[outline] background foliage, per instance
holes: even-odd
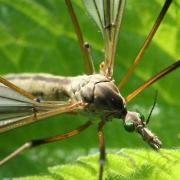
[[[56,0],[0,0],[0,74],[31,72],[35,73],[40,72],[52,73],[58,75],[70,76],[79,75],[84,73],[82,59],[76,38],[64,1]],[[71,139],[60,142],[42,146],[38,148],[25,153],[10,162],[5,166],[1,167],[0,173],[0,177],[13,177],[31,175],[46,172],[48,166],[58,165],[67,162],[71,162],[81,155],[91,154],[98,152],[97,133],[96,127],[92,127],[80,135]],[[180,87],[176,82],[180,82],[179,69],[146,90],[128,104],[128,108],[132,110],[139,109],[147,116],[153,101],[155,90],[159,91],[158,99],[158,103],[153,115],[149,126],[161,139],[165,148],[179,148],[180,144],[180,113],[179,109],[180,105],[179,97]],[[121,92],[123,96],[126,96],[153,75],[165,67],[174,62],[180,57],[179,51],[180,29],[179,19],[180,15],[179,9],[180,5],[178,1],[173,1],[172,5],[169,10],[162,24],[134,74]],[[118,83],[125,73],[135,57],[160,10],[164,0],[143,1],[137,0],[127,2],[120,33],[116,59],[114,78]],[[86,120],[86,117],[77,117],[61,115],[32,125],[14,130],[0,135],[0,158],[1,158],[29,139],[44,137],[66,132],[75,128]],[[105,128],[105,136],[107,151],[111,152],[123,148],[150,148],[136,135],[125,132],[120,122],[116,120],[111,123],[108,123]],[[85,11],[80,1],[73,2],[85,39],[92,45],[92,54],[97,70],[99,64],[103,58],[103,43],[101,35],[96,26]]]

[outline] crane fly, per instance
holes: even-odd
[[[180,66],[180,60],[170,65],[151,78],[127,96],[123,97],[120,92],[134,71],[145,51],[151,41],[170,5],[173,0],[166,0],[151,30],[137,56],[127,72],[121,82],[115,83],[113,76],[114,63],[117,43],[119,30],[124,10],[125,0],[98,0],[88,1],[84,0],[84,4],[86,9],[101,31],[104,41],[105,52],[103,61],[100,65],[98,71],[96,71],[91,57],[89,44],[84,41],[76,15],[70,0],[65,0],[77,36],[84,61],[86,74],[73,77],[66,77],[43,74],[20,74],[8,75],[4,77],[0,77],[0,113],[0,134],[12,129],[36,122],[52,116],[64,113],[74,113],[91,114],[99,120],[97,121],[89,120],[78,128],[67,133],[54,136],[48,138],[32,140],[26,143],[0,161],[1,166],[24,151],[37,146],[69,138],[78,134],[93,125],[97,125],[100,156],[99,165],[99,180],[103,179],[104,166],[105,162],[105,145],[103,131],[105,124],[115,118],[121,119],[125,128],[129,132],[134,132],[140,135],[144,141],[148,143],[153,149],[158,150],[161,148],[161,141],[147,127],[149,119],[156,102],[156,97],[149,116],[146,121],[144,117],[140,112],[129,111],[126,105],[145,89],[158,80],[176,69]]]

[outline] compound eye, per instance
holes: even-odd
[[[129,120],[127,121],[125,121],[124,126],[124,128],[127,130],[125,131],[132,132],[135,130],[135,126],[133,122],[134,121]]]
[[[145,123],[145,118],[143,114],[139,112],[138,111],[139,117],[143,123],[144,121]]]

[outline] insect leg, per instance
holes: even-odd
[[[83,45],[85,44],[81,30],[76,16],[74,11],[73,8],[71,1],[72,0],[67,0],[65,1],[71,18],[76,34],[79,42],[79,47],[80,45],[81,52],[83,56],[85,66],[85,70],[87,74],[93,74],[94,72],[94,66],[92,61],[90,57],[89,50],[90,49],[88,49]]]
[[[165,0],[164,6],[163,6],[161,11],[158,17],[157,17],[156,21],[151,30],[144,43],[142,47],[138,53],[133,63],[130,67],[128,71],[124,77],[119,84],[118,87],[120,89],[124,86],[127,81],[134,71],[136,67],[140,61],[144,53],[146,48],[147,48],[156,32],[167,11],[172,1],[173,0]]]
[[[99,161],[100,165],[99,174],[99,180],[102,180],[103,176],[104,167],[105,161],[105,154],[106,156],[105,151],[104,137],[103,134],[103,128],[105,124],[105,122],[103,121],[99,123],[98,128],[98,137],[99,145],[100,157]]]
[[[21,153],[29,149],[39,146],[43,144],[46,144],[52,142],[58,141],[69,138],[76,135],[80,133],[86,129],[93,124],[91,123],[93,122],[89,121],[87,122],[76,129],[64,134],[58,135],[43,139],[38,139],[27,142],[10,154],[4,158],[5,159],[0,160],[0,165],[2,165],[8,161],[19,155]]]
[[[126,102],[128,103],[130,101],[136,96],[140,93],[146,88],[148,87],[159,79],[168,74],[172,71],[179,67],[180,65],[180,60],[178,60],[178,61],[171,65],[166,68],[151,78],[143,84],[138,88],[135,90],[125,98]]]

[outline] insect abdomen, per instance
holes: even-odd
[[[9,74],[3,77],[5,77],[5,78],[13,83],[18,86],[27,91],[31,93],[35,96],[44,100],[51,100],[62,101],[66,101],[70,98],[67,91],[67,87],[70,83],[70,79],[66,77],[56,76],[51,75],[47,74]]]

